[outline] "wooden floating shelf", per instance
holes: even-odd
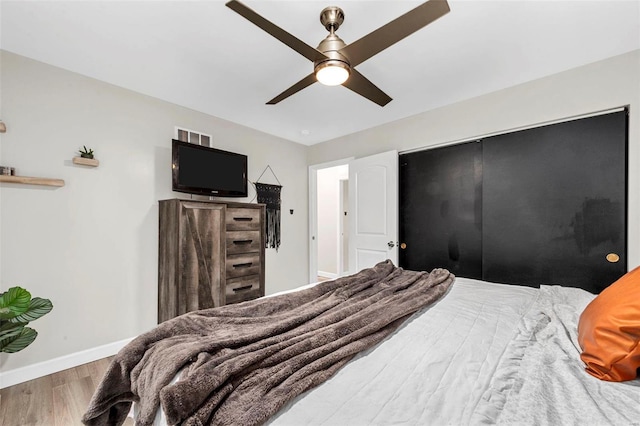
[[[72,160],[74,164],[83,165],[85,166],[96,167],[99,165],[99,161],[97,159],[93,159],[80,157],[74,157]]]
[[[64,180],[60,179],[43,178],[37,177],[16,176],[4,175],[0,175],[0,182],[5,182],[21,184],[39,185],[46,186],[63,187],[65,184]]]

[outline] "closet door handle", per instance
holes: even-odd
[[[239,268],[248,267],[252,265],[252,262],[247,262],[249,263],[243,263],[231,265],[235,268]]]
[[[252,285],[244,285],[246,286],[236,287],[238,288],[233,288],[233,292],[239,292],[251,289],[252,287]]]
[[[236,244],[240,245],[245,244],[251,244],[253,240],[249,239],[247,240],[234,240],[233,243]]]

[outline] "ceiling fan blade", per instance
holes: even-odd
[[[305,43],[291,34],[267,20],[250,8],[238,1],[232,0],[225,4],[230,8],[268,33],[308,59],[312,61],[318,60],[326,57],[323,53]]]
[[[388,47],[408,36],[444,15],[450,11],[449,5],[446,0],[430,0],[417,7],[341,49],[340,53],[346,56],[349,60],[352,67],[356,66],[370,58]]]
[[[314,73],[312,73],[307,76],[271,100],[266,103],[269,105],[274,105],[292,95],[314,83],[317,81]]]
[[[365,77],[356,70],[352,68],[350,76],[347,81],[342,84],[342,85],[368,99],[381,106],[384,106],[393,99],[381,90]]]

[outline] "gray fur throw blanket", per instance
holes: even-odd
[[[96,391],[82,420],[87,425],[121,425],[125,420],[134,400],[140,404],[136,425],[151,425],[160,403],[170,425],[262,425],[290,400],[328,379],[358,353],[377,344],[394,331],[415,312],[439,299],[453,283],[454,276],[444,269],[435,269],[431,273],[408,271],[395,267],[389,260],[353,275],[322,283],[304,290],[227,306],[191,312],[167,321],[134,339],[116,355]],[[184,368],[179,382],[170,384],[173,377]]]

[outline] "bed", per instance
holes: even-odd
[[[579,339],[578,328],[581,315],[597,296],[581,289],[556,286],[529,287],[501,284],[451,276],[451,283],[441,288],[443,294],[410,315],[400,318],[399,325],[377,342],[362,350],[329,374],[327,380],[291,397],[268,417],[255,422],[273,425],[405,425],[529,424],[640,425],[640,379],[636,378],[615,382],[600,379],[586,371]],[[128,393],[110,393],[109,371],[92,401],[84,420],[86,424],[118,424],[123,418],[123,409],[118,415],[108,414],[117,401],[128,403],[144,400],[138,392],[144,388],[139,383]],[[171,425],[162,409],[153,409],[136,404],[132,411],[138,424]],[[625,336],[631,339],[631,363],[640,367],[640,352],[637,348],[639,319],[636,315],[634,325],[625,329]],[[640,270],[631,272],[623,290],[639,296]],[[189,363],[166,379],[168,387],[179,385],[192,368]],[[246,418],[240,423],[223,417],[205,421],[188,418],[182,424],[246,424]],[[273,296],[272,300],[306,292],[326,283],[302,287],[299,291]],[[633,316],[639,313],[628,305],[637,305],[640,298],[628,298],[623,310]],[[122,380],[122,365],[114,361],[112,375]],[[244,306],[266,302],[262,301],[245,302]],[[612,294],[609,301],[620,299],[618,294]],[[184,391],[179,398],[189,398]]]

